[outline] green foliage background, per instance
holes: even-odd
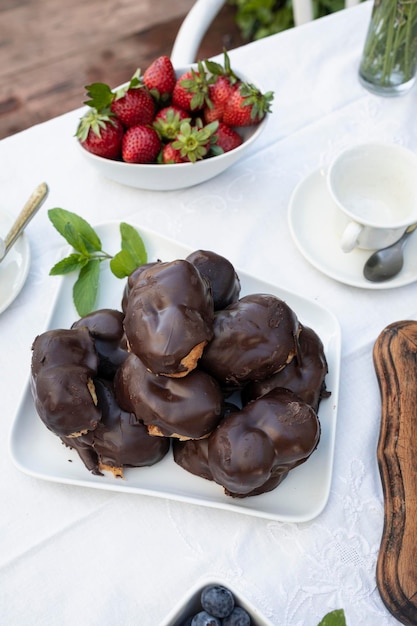
[[[235,19],[243,38],[248,41],[262,38],[290,28],[294,26],[292,4],[292,0],[228,0],[228,3],[235,8]],[[313,4],[314,18],[322,17],[329,14],[344,8],[345,5],[344,0],[313,0]]]

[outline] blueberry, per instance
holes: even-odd
[[[195,615],[192,620],[191,626],[221,626],[221,622],[215,617],[211,615],[205,611],[201,611]]]
[[[241,607],[235,607],[230,615],[222,621],[222,626],[250,626],[251,620],[249,615],[246,610]]]
[[[230,590],[220,585],[209,585],[203,589],[201,596],[201,602],[203,609],[213,616],[223,618],[229,616],[234,607],[234,599]]]

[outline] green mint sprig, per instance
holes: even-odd
[[[86,220],[78,215],[60,208],[53,208],[48,211],[48,217],[56,229],[74,249],[72,253],[55,264],[50,271],[50,275],[63,275],[77,271],[79,275],[73,287],[73,302],[78,314],[82,317],[94,310],[99,287],[100,269],[100,264],[105,261],[109,262],[110,269],[117,278],[125,278],[138,267],[147,262],[147,253],[143,240],[135,228],[124,222],[120,222],[121,250],[113,256],[102,249],[102,243],[96,232]]]
[[[338,609],[326,614],[319,624],[318,626],[346,626],[345,614],[343,609]]]

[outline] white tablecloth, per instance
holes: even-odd
[[[234,66],[275,92],[274,110],[267,129],[249,155],[226,173],[202,185],[182,191],[161,193],[134,190],[103,179],[83,163],[72,138],[80,112],[72,112],[0,141],[0,209],[16,213],[33,188],[44,179],[51,189],[47,203],[27,229],[33,259],[28,280],[17,299],[0,317],[2,409],[0,423],[0,623],[10,625],[109,626],[114,624],[156,626],[195,582],[208,576],[231,582],[277,626],[315,626],[328,610],[344,608],[349,626],[384,626],[395,622],[382,603],[376,586],[375,569],[383,522],[383,500],[376,459],[380,417],[380,397],[372,362],[372,347],[380,331],[392,321],[417,318],[417,285],[381,291],[351,287],[327,277],[308,263],[293,244],[287,221],[289,199],[296,184],[312,171],[327,164],[338,150],[355,142],[375,139],[397,142],[417,151],[416,88],[400,99],[379,98],[367,92],[358,82],[358,66],[370,15],[371,3],[364,4],[230,52]],[[27,381],[33,338],[43,330],[60,280],[47,276],[50,268],[66,249],[66,244],[51,226],[45,209],[58,206],[80,214],[94,224],[115,219],[147,227],[196,249],[211,249],[228,257],[237,267],[260,278],[299,293],[329,308],[338,318],[342,331],[341,379],[333,476],[328,504],[319,516],[306,523],[285,523],[167,499],[90,489],[39,480],[19,471],[12,462],[8,448],[9,431]]]

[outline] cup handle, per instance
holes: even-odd
[[[356,222],[352,221],[349,222],[344,231],[341,238],[341,246],[342,250],[346,253],[352,251],[355,247],[357,243],[358,238],[362,230],[363,226]]]

